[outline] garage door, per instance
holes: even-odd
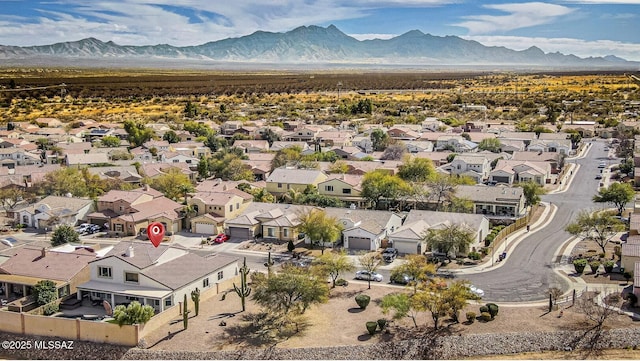
[[[417,254],[418,252],[418,246],[416,241],[404,241],[394,240],[393,243],[393,247],[397,249],[400,254]]]
[[[370,250],[371,240],[371,239],[363,237],[349,237],[348,240],[348,248],[354,250]]]
[[[196,223],[195,226],[195,233],[203,234],[207,234],[211,235],[216,233],[215,230],[215,225],[211,224],[203,223]]]
[[[252,238],[251,235],[250,229],[248,228],[233,227],[229,227],[229,236],[232,238],[248,239]]]

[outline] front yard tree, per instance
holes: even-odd
[[[429,195],[432,201],[436,202],[436,211],[440,210],[443,205],[447,202],[449,202],[455,193],[456,187],[458,183],[455,177],[444,174],[439,173],[435,173],[427,182],[428,187],[430,191]]]
[[[358,259],[360,266],[365,270],[371,273],[376,271],[380,263],[380,257],[378,253],[372,252],[364,253],[359,256]],[[368,283],[368,289],[372,288],[371,287],[371,278],[369,278]]]
[[[324,272],[328,274],[331,278],[332,282],[332,288],[335,288],[338,277],[343,273],[353,271],[355,267],[344,251],[339,252],[333,252],[322,255],[314,260],[314,264],[316,264],[323,268]]]
[[[451,255],[456,255],[460,253],[466,253],[469,247],[474,241],[474,236],[471,230],[464,224],[454,224],[446,225],[442,228],[438,229],[428,229],[423,235],[423,240],[426,242],[428,249],[444,253],[449,260]]]
[[[618,215],[622,215],[623,212],[627,203],[634,199],[635,193],[632,186],[627,183],[619,183],[615,182],[617,183],[612,183],[609,187],[605,188],[601,188],[598,192],[598,194],[593,197],[593,201],[595,202],[612,203],[617,209]]]
[[[68,243],[78,243],[80,240],[79,235],[72,226],[68,225],[59,225],[54,231],[52,236],[51,241],[52,246],[57,246]]]
[[[605,211],[595,212],[587,210],[582,210],[577,216],[574,222],[570,223],[566,228],[566,231],[573,235],[582,237],[593,240],[597,245],[601,247],[602,253],[606,253],[605,249],[610,240],[617,232],[621,232],[625,229],[625,225],[617,220],[614,216],[613,211]]]
[[[445,316],[450,312],[451,308],[448,302],[447,295],[446,283],[440,280],[434,280],[434,282],[423,285],[420,291],[413,296],[417,309],[427,311],[430,313],[433,320],[435,330],[438,330],[440,319]]]
[[[449,306],[451,315],[454,322],[459,323],[459,312],[465,308],[469,304],[469,300],[477,300],[480,298],[470,291],[469,284],[467,281],[461,280],[456,280],[448,286],[444,293],[445,295],[444,300]]]
[[[259,305],[267,309],[268,313],[277,315],[285,318],[297,315],[303,314],[307,308],[314,304],[323,303],[328,301],[329,289],[325,279],[323,279],[305,269],[294,266],[289,266],[283,268],[280,272],[271,274],[270,276],[257,272],[252,274],[252,282],[253,294],[252,299]]]
[[[165,197],[177,201],[180,197],[184,195],[186,187],[190,187],[190,192],[194,189],[188,176],[179,169],[177,168],[170,168],[166,173],[151,180],[151,187],[163,193]]]
[[[394,310],[393,319],[398,320],[407,317],[411,318],[415,327],[418,328],[417,319],[417,315],[419,311],[418,307],[421,307],[416,303],[417,299],[406,293],[392,293],[384,296],[381,301],[381,305],[383,314],[387,314],[390,310]]]
[[[314,208],[299,216],[300,223],[298,226],[298,231],[304,233],[311,241],[312,245],[319,242],[322,250],[322,254],[324,254],[325,246],[326,242],[334,243],[339,238],[343,228],[341,224],[336,217],[330,216],[323,210]]]
[[[528,182],[523,182],[516,184],[523,189],[523,193],[525,198],[525,207],[533,206],[539,203],[541,199],[540,196],[546,193],[546,190],[542,186],[535,182],[531,181],[526,181]]]
[[[406,262],[394,268],[392,272],[396,274],[407,274],[411,279],[407,286],[413,287],[413,293],[417,292],[418,284],[426,282],[432,276],[436,274],[436,269],[434,264],[428,263],[426,258],[422,255],[414,254],[405,256]]]
[[[147,127],[142,123],[135,122],[131,120],[125,120],[123,124],[124,128],[128,135],[128,140],[130,143],[132,148],[139,146],[148,141],[153,139],[155,133],[153,129]]]

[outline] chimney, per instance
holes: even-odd
[[[134,249],[132,245],[130,245],[127,249],[125,253],[125,257],[131,258],[134,257]]]
[[[47,257],[46,256],[46,249],[43,247],[41,250],[41,258]]]

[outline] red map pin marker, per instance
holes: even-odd
[[[163,239],[165,233],[165,229],[163,224],[158,222],[155,222],[148,225],[147,230],[147,234],[152,243],[156,248],[159,246]]]

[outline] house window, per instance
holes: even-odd
[[[274,228],[267,228],[267,233],[269,237],[274,237]]]
[[[154,302],[153,303],[155,307],[159,307],[160,303],[160,300],[156,299],[152,301]]]
[[[342,191],[343,194],[351,194],[351,189],[349,188],[343,188]]]
[[[288,229],[286,228],[283,229],[283,234],[284,238],[288,238]]]
[[[236,210],[239,210],[240,206],[239,207],[239,203],[236,203]]]
[[[325,187],[325,191],[332,192],[333,190],[333,186],[329,185],[328,185],[326,186]]]
[[[209,278],[205,278],[204,280],[203,278],[203,288],[208,288],[209,286]]]
[[[124,211],[124,207],[123,206],[119,206],[119,211],[122,211],[120,212]]]
[[[222,280],[223,278],[223,271],[219,271],[217,274],[217,278],[218,280]]]
[[[232,212],[233,210],[233,205],[231,204],[229,208],[229,211]]]
[[[138,277],[139,275],[137,273],[125,272],[125,282],[138,283],[139,281]]]
[[[118,232],[122,232],[123,230],[123,225],[121,224],[115,224],[115,231]]]
[[[278,185],[278,188],[282,188],[282,183],[278,183],[277,187]]]
[[[112,278],[112,268],[110,267],[99,266],[98,269],[98,277],[101,278]]]
[[[171,307],[172,305],[172,301],[171,297],[167,297],[164,301],[165,308]]]

